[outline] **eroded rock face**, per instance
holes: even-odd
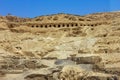
[[[66,80],[75,80],[82,79],[83,75],[85,75],[85,71],[81,68],[80,69],[77,65],[76,67],[74,66],[65,66],[62,70],[59,76],[59,79]]]
[[[88,57],[72,57],[67,59],[71,59],[71,60],[76,62],[78,64],[95,64],[101,62],[102,59],[98,56],[92,56]]]
[[[81,68],[78,66],[65,66],[62,70],[59,75],[59,79],[62,80],[60,79],[65,80],[113,80],[111,79],[115,80],[119,80],[117,76],[113,75],[104,74],[102,73],[98,73],[86,71]]]
[[[13,16],[3,16],[5,17],[0,16],[0,80],[17,80],[19,77],[19,80],[119,80],[120,72],[120,26],[120,21],[119,16],[120,18],[120,13],[118,12],[115,12],[111,13],[104,13],[94,14],[83,16],[79,16],[64,14],[59,14],[47,16],[43,16],[30,19],[31,18],[21,18]]]
[[[36,74],[32,74],[27,76],[23,79],[28,80],[56,80],[51,77],[46,75]]]

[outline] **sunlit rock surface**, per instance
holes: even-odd
[[[59,14],[44,16],[42,16],[34,18],[21,18],[14,16],[0,16],[0,80],[55,80],[119,80],[120,74],[120,12],[113,12],[109,13],[99,13],[82,16],[67,14]]]

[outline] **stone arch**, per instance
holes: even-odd
[[[90,26],[90,24],[87,24],[87,26]]]
[[[83,24],[83,26],[86,26],[86,24]]]
[[[65,24],[62,24],[62,27],[65,27]]]
[[[49,26],[50,27],[52,27],[51,23]]]
[[[60,26],[62,25],[58,24],[58,28],[62,27]]]
[[[95,25],[91,24],[92,27]]]
[[[54,27],[56,27],[55,23],[53,26]]]
[[[49,26],[45,25],[45,29],[46,28]]]
[[[37,28],[40,26],[36,25]]]
[[[77,22],[75,25],[76,26],[78,26]]]
[[[40,25],[41,28],[43,28],[43,25]]]
[[[75,24],[71,24],[71,27],[75,26],[73,25]]]
[[[34,25],[30,26],[33,28],[34,28]]]
[[[104,53],[108,53],[108,50],[106,49],[104,49]]]
[[[95,26],[98,26],[98,24],[95,24]]]
[[[67,27],[69,27],[69,24],[66,24]]]
[[[83,26],[83,24],[80,24],[80,26]]]

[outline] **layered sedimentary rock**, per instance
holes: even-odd
[[[58,14],[45,16],[41,16],[34,18],[21,18],[14,16],[0,16],[0,80],[17,80],[19,77],[19,80],[119,80],[120,74],[120,39],[120,13],[118,12],[113,12],[109,13],[99,13],[82,16],[66,14]]]

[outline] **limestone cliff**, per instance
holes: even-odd
[[[83,16],[68,14],[57,14],[44,16],[40,16],[33,18],[22,18],[14,16],[0,16],[0,80],[17,80],[19,77],[19,80],[119,80],[120,74],[120,39],[120,12],[111,12],[109,13],[99,13]]]

